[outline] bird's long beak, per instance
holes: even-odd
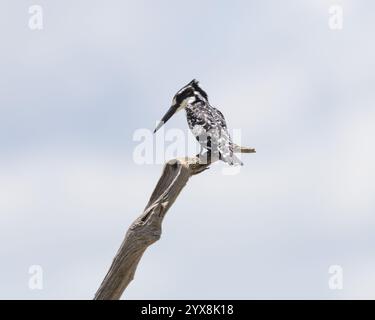
[[[154,131],[155,134],[171,117],[176,113],[178,109],[178,105],[176,103],[174,106],[173,104],[161,120],[158,125]]]

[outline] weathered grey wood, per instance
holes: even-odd
[[[193,158],[176,159],[168,162],[164,167],[162,174],[152,195],[142,215],[135,220],[129,228],[108,272],[95,296],[94,300],[113,300],[120,299],[124,291],[133,279],[139,262],[143,254],[148,247],[160,239],[162,230],[162,222],[167,212],[174,202],[191,177],[206,170],[216,160],[203,161],[198,156]],[[255,153],[255,149],[235,146],[234,151],[237,153]]]

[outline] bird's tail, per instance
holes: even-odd
[[[232,166],[242,166],[244,165],[242,161],[233,153],[226,156],[221,155],[221,160],[227,163]]]

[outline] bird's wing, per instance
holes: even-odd
[[[233,143],[227,127],[226,121],[224,116],[220,110],[213,108],[213,115],[215,119],[215,122],[219,124],[220,129],[220,135],[218,139],[217,147],[223,161],[231,165],[243,165],[242,161],[234,154]]]
[[[223,128],[220,132],[220,135],[217,141],[217,149],[219,152],[222,160],[227,163],[231,165],[243,165],[242,161],[234,154],[233,145],[230,135],[227,129]]]
[[[221,124],[220,125],[224,128],[227,129],[227,126],[225,118],[221,111],[216,108],[213,108],[214,112],[214,117],[215,117],[217,122]]]
[[[214,153],[218,152],[220,155],[223,161],[231,165],[243,163],[234,155],[233,149],[233,145],[224,116],[218,109],[212,107],[203,109],[198,107],[196,108],[187,110],[188,114],[188,120],[189,126],[193,133],[204,148],[211,150]]]

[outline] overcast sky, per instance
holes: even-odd
[[[375,168],[375,89],[375,46],[371,36],[375,26],[373,1],[338,0],[164,1],[83,0],[45,1],[4,0],[1,5],[0,36],[0,298],[35,299],[91,299],[104,277],[129,225],[142,212],[161,172],[162,164],[138,165],[133,161],[133,152],[138,143],[132,139],[134,132],[140,128],[152,129],[169,106],[176,91],[195,77],[209,94],[211,103],[222,110],[231,129],[242,130],[241,144],[257,148],[257,155],[243,155],[244,166],[238,175],[222,175],[225,164],[217,162],[211,170],[192,179],[164,220],[162,239],[147,250],[124,298],[147,299],[353,298],[375,298],[375,203],[374,190]],[[29,30],[29,6],[40,4],[43,10],[43,30]],[[333,265],[341,266],[343,271],[343,290],[330,290],[328,268]],[[343,30],[331,30],[329,7],[338,4],[344,9]],[[43,271],[43,290],[30,290],[29,267],[40,264]],[[185,115],[181,112],[165,127],[187,130]]]

